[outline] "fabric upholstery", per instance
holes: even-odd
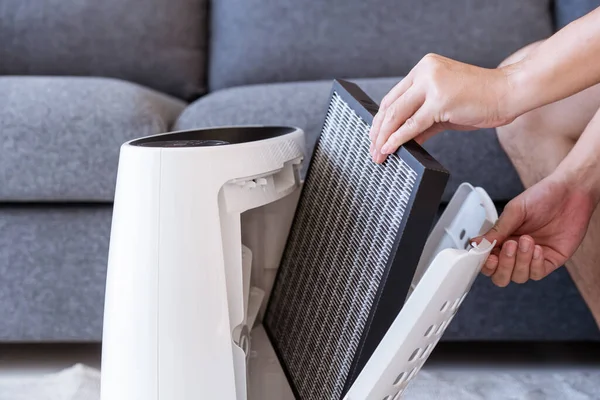
[[[122,143],[133,138],[167,131],[177,116],[185,106],[183,102],[143,87],[127,82],[105,78],[21,77],[0,77],[0,162],[0,201],[113,201],[119,150]]]
[[[600,0],[554,0],[554,12],[557,29],[560,29],[575,20],[583,16],[598,7],[600,7]]]
[[[128,80],[148,86],[185,99],[192,99],[205,91],[205,75],[207,28],[207,0],[1,0],[0,5],[0,75],[76,75],[114,77]]]
[[[0,341],[99,341],[101,336],[106,268],[111,217],[111,208],[107,206],[4,206],[0,207],[0,298]]]
[[[571,341],[600,340],[600,333],[591,314],[564,266],[539,282],[531,281],[523,285],[512,284],[506,288],[498,288],[486,277],[482,275],[478,277],[472,289],[445,334],[444,340],[498,341]]]
[[[309,154],[311,153],[320,131],[325,114],[332,81],[289,83],[251,86],[227,89],[207,95],[186,108],[176,122],[175,129],[190,129],[211,126],[249,124],[280,124],[297,126],[305,130]],[[485,188],[495,200],[508,200],[522,191],[522,186],[516,173],[509,160],[499,146],[494,130],[483,130],[476,132],[445,132],[427,142],[425,146],[452,174],[444,197],[447,201],[461,182],[466,181]],[[382,78],[378,79],[354,79],[377,103],[398,82],[400,78]]]
[[[559,28],[599,5],[600,0],[435,0],[418,2],[335,0],[301,2],[290,0],[212,0],[209,22],[209,0],[0,0],[0,76],[0,103],[0,322],[0,342],[101,341],[111,210],[120,144],[130,139],[172,130],[236,124],[282,124],[303,127],[311,152],[324,116],[332,78],[384,78],[355,80],[377,101],[400,79],[384,77],[405,75],[424,54],[433,52],[491,68],[517,49],[551,34],[553,21]],[[442,340],[600,340],[596,325],[564,268],[541,281],[499,289],[481,276]],[[507,201],[522,190],[518,177],[499,146],[493,129],[467,133],[442,133],[425,145],[453,174],[445,195],[446,201],[463,180],[484,187],[496,201]],[[230,88],[198,99],[179,116],[186,106],[209,89]],[[265,82],[273,84],[235,87]]]
[[[545,38],[552,33],[553,23],[549,0],[453,0],[407,1],[385,0],[336,0],[314,1],[279,0],[221,0],[212,2],[211,22],[209,86],[212,90],[245,84],[338,78],[379,77],[405,75],[426,54],[432,52],[482,66],[494,67],[510,54],[529,43]]]
[[[81,341],[96,342],[101,340],[102,330],[105,282],[110,226],[112,213],[110,206],[86,205],[55,206],[45,205],[29,205],[15,206],[0,206],[0,310],[0,341]],[[504,289],[493,286],[488,279],[482,276],[477,279],[473,288],[444,337],[445,341],[468,340],[600,340],[597,327],[565,270],[560,269],[544,280],[523,285],[512,285]]]

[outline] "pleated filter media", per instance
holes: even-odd
[[[415,142],[408,142],[380,166],[372,162],[369,152],[370,141],[368,134],[377,106],[357,85],[343,81],[335,81],[324,123],[307,174],[301,196],[264,319],[264,325],[296,397],[303,400],[340,399],[352,384],[402,308],[449,176],[448,172]]]

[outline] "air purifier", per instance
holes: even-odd
[[[435,225],[434,221],[450,173],[414,141],[406,144],[379,166],[370,161],[368,131],[378,106],[355,84],[335,80],[314,154],[306,158],[303,131],[296,127],[274,126],[227,127],[175,132],[132,140],[121,147],[111,233],[106,291],[102,363],[102,400],[185,400],[208,399],[241,400],[354,400],[399,398],[424,363],[462,303],[494,243],[470,244],[469,239],[485,232],[497,219],[496,209],[483,189],[462,184]],[[304,159],[310,159],[305,179],[301,174]]]
[[[268,220],[275,229],[288,216],[293,217],[294,197],[300,186],[299,171],[304,154],[304,136],[301,130],[288,127],[244,127],[185,131],[133,140],[123,145],[120,154],[109,251],[103,335],[102,378],[102,400],[245,399],[249,350],[249,329],[268,287],[269,266],[265,265],[252,277],[253,253],[242,245],[242,218],[253,220],[252,215],[242,215],[245,211],[272,204],[274,209],[262,208],[258,225],[247,224],[246,228],[255,232],[250,242],[285,243],[285,237],[269,233]]]

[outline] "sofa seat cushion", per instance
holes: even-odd
[[[175,124],[175,129],[187,129],[226,125],[251,124],[280,124],[297,126],[305,130],[309,154],[311,154],[325,116],[332,81],[312,82],[288,83],[257,85],[226,89],[212,93],[198,100],[186,108]],[[509,200],[523,190],[520,181],[509,160],[500,147],[494,130],[488,129],[472,132],[443,132],[427,142],[425,146],[452,174],[443,199],[448,200],[460,183],[465,182],[484,187],[495,200]],[[398,82],[400,78],[354,79],[377,103]]]
[[[102,336],[103,311],[109,238],[112,210],[109,205],[0,205],[0,315],[0,342],[13,342],[33,341],[56,342],[74,341],[99,342]],[[600,340],[600,335],[591,315],[565,269],[561,268],[542,281],[500,288],[494,286],[487,277],[481,276],[476,280],[472,290],[444,336],[445,341],[517,340],[550,341],[569,341]]]
[[[0,295],[0,342],[15,341],[35,342],[99,341],[101,336],[109,238],[112,210],[111,205],[80,205],[76,207],[61,205],[0,205]]]
[[[442,340],[449,341],[600,341],[600,333],[592,315],[565,268],[563,266],[539,282],[530,281],[522,285],[511,283],[507,288],[499,288],[492,283],[491,279],[483,275],[477,277],[470,292],[446,331]]]
[[[177,116],[185,106],[183,102],[138,85],[119,80],[103,78],[25,77],[0,77],[0,156],[0,201],[113,201],[119,150],[123,142],[138,137],[167,131]]]

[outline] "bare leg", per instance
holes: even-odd
[[[509,125],[497,129],[500,144],[511,160],[526,188],[530,187],[553,172],[558,165],[569,152],[584,130],[593,129],[600,135],[600,84],[567,99],[545,106],[521,116]],[[600,207],[593,215],[586,235],[580,247],[566,265],[567,269],[598,324],[600,327]],[[516,53],[503,63],[510,64],[525,56],[527,52],[534,48],[535,44]],[[595,121],[590,122],[596,113]]]

